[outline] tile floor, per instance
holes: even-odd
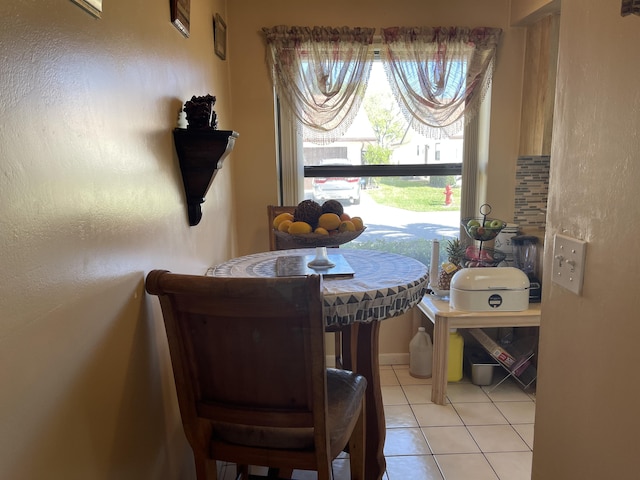
[[[411,376],[407,365],[381,366],[380,372],[387,430],[384,452],[387,464],[384,480],[530,480],[535,410],[535,391],[530,389],[525,393],[517,383],[509,379],[497,387],[475,385],[465,378],[461,382],[449,383],[447,390],[448,403],[442,406],[431,403],[431,379],[423,380]],[[349,480],[348,458],[340,458],[333,462],[334,480]],[[220,480],[234,480],[235,465],[221,465]],[[293,479],[301,480],[316,480],[316,472],[294,471]],[[494,386],[503,378],[496,368],[494,376]],[[251,473],[262,474],[267,470],[255,469]]]

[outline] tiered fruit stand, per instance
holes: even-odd
[[[468,236],[475,242],[479,242],[478,246],[472,245],[468,246],[464,256],[463,267],[495,267],[507,257],[502,251],[484,247],[483,243],[494,239],[502,230],[506,226],[506,222],[498,219],[488,217],[492,210],[490,204],[483,204],[479,210],[482,217],[471,217],[462,219],[462,224]]]

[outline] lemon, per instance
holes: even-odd
[[[314,231],[314,233],[324,235],[329,235],[329,234],[328,230],[322,227],[317,227]]]
[[[286,220],[294,221],[293,220],[293,215],[290,213],[285,212],[278,215],[274,218],[273,223],[273,227],[277,229],[278,229],[280,223]]]
[[[337,229],[341,223],[341,219],[337,214],[333,213],[324,213],[319,217],[318,221],[318,225],[328,231]]]
[[[305,222],[297,221],[290,224],[288,229],[288,233],[293,234],[304,234],[311,233],[312,229],[311,225]]]
[[[338,227],[339,232],[354,231],[356,230],[354,223],[351,221],[344,221],[340,223],[339,228]]]
[[[282,232],[288,232],[290,226],[293,222],[290,220],[284,220],[280,222],[278,226],[278,230]]]
[[[359,231],[363,230],[364,226],[362,218],[357,216],[351,218],[351,221],[354,225],[357,231]]]

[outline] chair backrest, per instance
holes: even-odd
[[[284,206],[268,205],[267,208],[268,225],[269,237],[269,247],[271,251],[293,248],[302,248],[292,243],[285,244],[280,238],[276,237],[273,227],[273,220],[279,215],[283,213],[289,213],[293,214],[296,208],[295,206]]]
[[[227,278],[173,274],[162,270],[153,270],[146,278],[146,291],[159,297],[165,323],[182,420],[186,435],[193,448],[209,448],[207,437],[211,435],[211,424],[259,426],[281,428],[313,428],[315,439],[326,446],[327,391],[323,316],[322,315],[321,276],[268,278]]]

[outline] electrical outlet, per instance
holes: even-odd
[[[584,276],[584,271],[586,255],[586,241],[575,239],[557,233],[554,238],[553,255],[552,281],[577,295],[581,295]]]

